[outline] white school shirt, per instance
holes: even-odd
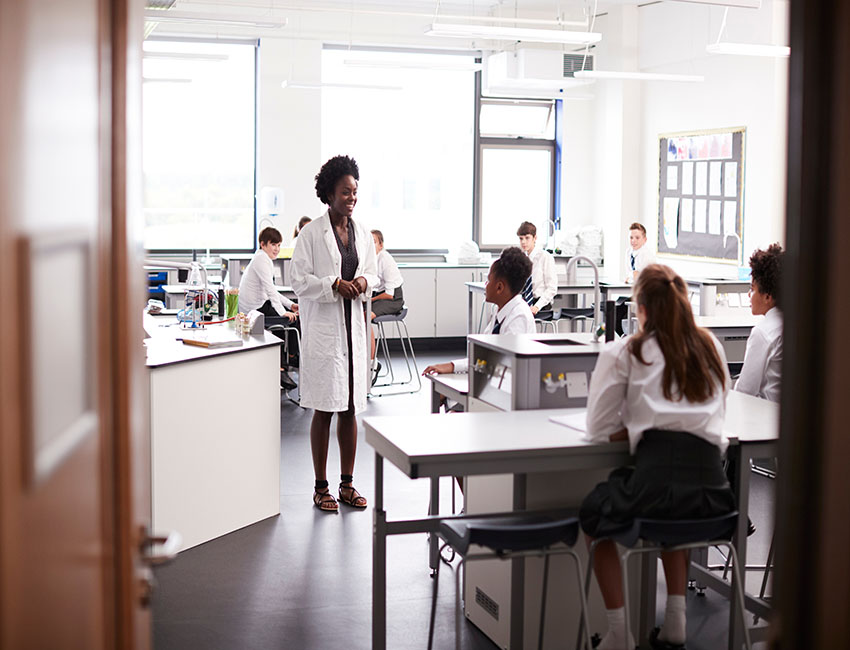
[[[641,271],[647,266],[656,262],[656,258],[654,254],[650,249],[647,241],[638,249],[628,248],[625,258],[626,272],[627,277],[631,280],[633,277],[633,271]],[[634,270],[632,267],[632,258],[634,258]]]
[[[550,304],[557,293],[557,274],[554,257],[548,252],[536,246],[529,255],[532,265],[532,289],[534,297],[532,305],[541,308]]]
[[[775,402],[779,401],[781,381],[781,372],[783,337],[783,316],[776,306],[766,312],[765,316],[752,330],[747,342],[744,363],[739,377],[734,390]]]
[[[257,309],[268,299],[277,313],[282,316],[292,305],[292,301],[279,293],[273,282],[273,263],[271,258],[261,249],[256,252],[245,270],[240,281],[238,303],[238,311],[245,313]]]
[[[629,352],[628,346],[631,336],[607,344],[600,353],[591,380],[588,399],[587,418],[587,437],[595,441],[608,441],[610,435],[622,429],[627,428],[631,454],[635,453],[637,446],[645,431],[655,429],[687,432],[718,446],[722,455],[729,443],[723,432],[726,396],[730,385],[724,350],[713,334],[712,339],[718,352],[725,374],[724,389],[717,380],[714,394],[703,403],[691,402],[683,398],[678,401],[665,399],[663,392],[664,357],[653,335],[648,337],[642,347],[643,358],[651,365],[645,365]]]
[[[394,258],[383,248],[376,258],[377,264],[377,268],[378,284],[375,288],[375,292],[385,292],[392,296],[394,293],[395,289],[403,285],[403,279]]]
[[[536,333],[534,318],[527,303],[523,299],[521,293],[518,293],[490,318],[483,333],[488,334],[492,333],[497,320],[501,323],[499,334],[519,334]],[[452,361],[455,373],[468,372],[468,359],[464,357]]]

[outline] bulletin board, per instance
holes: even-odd
[[[661,134],[659,140],[658,254],[666,256],[685,257],[698,261],[718,262],[739,265],[742,258],[745,144],[745,127],[730,128],[679,133]]]

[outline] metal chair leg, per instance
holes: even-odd
[[[432,650],[433,646],[433,640],[435,629],[435,625],[436,607],[437,601],[439,580],[440,562],[437,562],[437,566],[435,571],[433,585],[433,590],[431,607],[428,643],[428,650]]]

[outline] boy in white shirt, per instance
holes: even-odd
[[[635,281],[640,271],[647,266],[656,262],[655,256],[647,245],[647,236],[646,229],[641,223],[635,222],[629,226],[629,235],[630,247],[626,255],[626,282],[630,283]]]
[[[752,330],[747,342],[745,357],[740,375],[735,386],[735,390],[772,401],[778,402],[780,394],[783,338],[783,317],[778,304],[782,262],[784,253],[780,244],[773,244],[766,250],[755,250],[749,261],[752,272],[750,296],[752,314],[766,316]]]
[[[524,220],[517,231],[521,250],[528,256],[532,263],[532,271],[522,290],[523,297],[529,305],[533,316],[540,317],[539,312],[552,312],[552,302],[557,292],[557,273],[554,258],[549,252],[536,246],[537,236],[536,225]]]
[[[488,334],[523,334],[536,332],[534,319],[527,303],[523,300],[521,290],[532,271],[532,263],[526,254],[516,247],[511,247],[503,250],[500,257],[491,265],[485,289],[485,300],[497,306],[498,310],[491,318],[483,333]],[[445,363],[430,365],[423,371],[423,375],[436,374],[461,373],[468,371],[468,360],[466,357]]]
[[[384,248],[384,237],[380,230],[371,230],[375,245],[378,282],[371,297],[371,320],[383,315],[399,314],[404,306],[404,301],[402,288],[403,279],[396,263],[392,256]],[[376,348],[374,329],[370,329],[371,337],[371,355],[373,370],[372,383],[374,383],[381,368],[380,362],[375,362]]]
[[[266,227],[260,233],[258,238],[260,247],[256,252],[242,275],[239,288],[238,307],[239,312],[247,313],[252,310],[258,310],[266,316],[282,316],[292,323],[297,319],[298,305],[279,292],[273,283],[273,260],[279,255],[282,239],[281,233],[275,227]],[[285,370],[284,366],[297,364],[297,339],[292,335],[289,342],[290,359],[285,359],[284,348],[281,346],[281,387],[288,390],[296,386]]]

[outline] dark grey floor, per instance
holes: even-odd
[[[155,650],[239,650],[275,648],[298,650],[364,650],[371,647],[371,508],[361,512],[342,505],[338,516],[321,513],[311,505],[313,481],[308,429],[312,414],[281,397],[281,514],[181,553],[174,563],[156,569],[158,585],[153,600],[154,646]],[[424,535],[395,536],[388,540],[388,649],[426,648],[432,582],[427,567],[427,543]],[[727,604],[710,591],[705,597],[688,596],[688,649],[713,650],[726,647]],[[393,517],[420,517],[427,508],[428,486],[426,481],[412,481],[385,462],[385,503]],[[759,531],[750,540],[750,561],[763,563],[772,531],[773,487],[769,479],[753,476],[751,512]],[[365,415],[427,413],[430,407],[427,380],[419,394],[371,398]],[[435,648],[453,648],[453,578],[451,569],[442,571]],[[374,458],[360,428],[355,483],[367,499],[373,494]],[[468,650],[492,650],[497,648],[472,625],[465,625],[463,647]],[[462,350],[419,354],[420,366],[462,355]],[[332,441],[328,467],[331,480],[338,472],[338,451]],[[750,591],[757,591],[761,574],[753,573],[748,580]],[[442,491],[444,512],[450,507],[448,481]],[[663,608],[663,579],[659,588],[659,608]]]

